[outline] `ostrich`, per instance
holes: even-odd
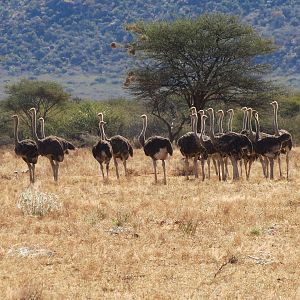
[[[258,114],[257,111],[254,115],[255,122],[256,128],[256,140],[253,144],[254,149],[256,153],[263,156],[267,158],[270,164],[270,179],[274,179],[274,159],[276,159],[280,154],[281,148],[282,150],[282,145],[283,143],[288,141],[289,140],[289,136],[287,135],[273,136],[260,137],[260,127],[258,118]]]
[[[127,165],[127,160],[129,156],[133,157],[133,149],[129,141],[124,137],[120,135],[116,135],[111,137],[112,138],[107,138],[107,137],[104,131],[104,127],[102,127],[103,133],[103,138],[110,143],[112,147],[114,164],[116,169],[116,175],[118,180],[119,178],[118,164],[117,159],[121,159],[123,163],[125,172],[125,176],[128,176]],[[103,114],[102,112],[98,113],[98,114],[100,121],[103,121]]]
[[[281,153],[286,154],[286,160],[287,178],[288,180],[289,174],[289,154],[291,150],[293,145],[292,138],[291,134],[287,131],[283,129],[279,130],[278,127],[278,102],[276,101],[274,101],[270,104],[273,106],[274,116],[273,123],[275,134],[275,136],[279,136],[283,135],[286,136],[286,141],[282,143]],[[278,156],[279,169],[280,173],[280,177],[282,177],[281,165],[280,156]]]
[[[146,156],[150,156],[152,158],[154,170],[155,178],[155,183],[157,183],[157,160],[162,160],[162,164],[164,175],[164,184],[166,184],[166,178],[165,161],[168,157],[168,155],[172,156],[173,152],[173,149],[170,140],[166,138],[159,136],[155,136],[149,137],[146,141],[145,138],[145,134],[147,127],[147,117],[144,113],[141,117],[143,121],[143,127],[141,133],[139,137],[139,141],[144,149],[144,152]]]
[[[198,178],[198,166],[197,164],[198,158],[202,150],[201,147],[198,142],[197,138],[197,134],[195,134],[195,127],[198,125],[194,122],[197,116],[195,112],[191,114],[191,119],[192,131],[185,134],[178,139],[177,143],[179,147],[179,149],[181,153],[185,158],[185,171],[187,181],[189,178],[188,174],[189,170],[189,158],[193,158],[194,160],[194,170],[195,178]]]
[[[234,133],[227,133],[217,137],[214,133],[214,112],[212,108],[207,109],[210,119],[210,128],[209,135],[212,143],[221,156],[220,160],[222,172],[222,180],[226,180],[226,176],[224,170],[224,162],[222,158],[228,156],[231,160],[233,168],[233,179],[235,180],[239,179],[239,174],[237,166],[237,160],[241,158],[242,153],[247,153],[252,152],[252,145],[249,139],[245,136],[240,134]]]
[[[36,108],[32,108],[29,110],[31,114],[32,130],[33,137],[37,145],[38,149],[38,153],[42,156],[46,156],[50,161],[51,166],[53,171],[54,180],[57,181],[58,179],[58,175],[59,163],[63,161],[64,157],[64,153],[63,146],[61,142],[57,137],[53,136],[47,137],[43,139],[39,139],[37,135],[36,128]]]
[[[21,157],[27,164],[29,169],[30,179],[30,183],[34,183],[35,179],[35,164],[37,163],[38,159],[38,149],[37,145],[34,140],[27,139],[20,141],[19,139],[18,132],[19,122],[19,118],[17,115],[13,115],[14,123],[14,131],[15,149],[15,153],[16,155]]]
[[[62,143],[63,149],[65,154],[69,154],[69,151],[67,150],[74,150],[76,149],[74,145],[68,141],[63,138],[59,137],[55,137]],[[42,117],[39,118],[40,126],[40,136],[43,140],[45,138],[44,123],[44,118]],[[50,135],[49,137],[51,137]]]
[[[113,155],[112,153],[113,153],[112,147],[110,143],[104,139],[104,126],[105,122],[100,120],[99,124],[100,134],[100,140],[94,145],[92,149],[92,153],[95,159],[99,162],[102,175],[103,179],[105,178],[103,168],[103,163],[107,164],[106,165],[106,170],[107,180],[108,178],[109,164],[111,159]]]

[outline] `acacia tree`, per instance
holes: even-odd
[[[16,113],[20,115],[24,122],[30,127],[30,117],[29,110],[31,107],[35,107],[37,111],[37,114],[41,116],[46,120],[49,114],[50,113],[54,113],[58,109],[65,103],[70,99],[70,95],[64,91],[62,86],[57,83],[48,81],[43,81],[22,79],[22,80],[14,84],[10,85],[6,87],[6,92],[8,96],[4,103],[5,108]]]
[[[275,47],[271,40],[263,38],[249,25],[242,23],[237,16],[218,14],[207,14],[195,19],[179,19],[173,22],[160,21],[150,22],[143,22],[129,25],[125,28],[132,33],[133,41],[125,45],[129,53],[135,54],[136,64],[128,74],[126,85],[132,94],[146,102],[153,113],[161,103],[169,103],[179,98],[185,105],[186,112],[188,107],[196,106],[197,110],[202,109],[209,103],[216,102],[233,106],[250,104],[254,107],[264,103],[263,99],[269,99],[279,91],[272,82],[263,79],[270,69],[268,65],[261,63],[261,57],[274,51]],[[176,131],[180,131],[184,123],[181,121],[189,119],[181,112]],[[159,117],[163,118],[166,124],[170,124],[169,116],[162,109]],[[170,135],[171,140],[175,135]]]

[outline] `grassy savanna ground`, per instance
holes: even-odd
[[[116,181],[114,170],[110,171],[111,179],[105,184],[99,174],[99,168],[89,149],[80,149],[66,157],[60,168],[59,184],[54,184],[48,159],[40,158],[36,170],[37,181],[31,189],[55,194],[64,205],[61,213],[51,213],[44,217],[24,216],[16,205],[21,193],[28,188],[28,174],[14,171],[26,170],[26,164],[14,155],[12,149],[0,150],[1,207],[0,214],[0,299],[27,299],[35,293],[43,299],[300,299],[300,167],[299,163],[300,151],[294,151],[291,160],[291,177],[289,181],[283,179],[271,181],[263,179],[260,165],[255,163],[250,181],[242,180],[238,182],[219,182],[215,176],[209,181],[193,180],[186,181],[183,176],[178,176],[182,169],[182,161],[178,150],[167,163],[169,177],[167,186],[160,184],[154,185],[152,165],[150,158],[144,156],[142,150],[136,150],[133,158],[128,163],[131,173],[129,180],[124,178],[122,169],[120,183]],[[53,255],[22,257],[10,251],[22,247],[49,249]],[[159,179],[162,180],[162,170],[159,164]]]

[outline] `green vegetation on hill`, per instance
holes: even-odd
[[[271,63],[274,67],[274,76],[287,80],[289,85],[296,86],[300,77],[300,23],[299,19],[300,5],[293,1],[276,0],[272,1],[245,1],[237,0],[201,1],[189,0],[169,1],[165,0],[157,1],[127,0],[123,1],[91,0],[51,0],[47,1],[31,0],[14,0],[0,2],[0,55],[3,59],[1,63],[1,81],[9,80],[13,77],[28,76],[34,79],[42,75],[62,80],[69,92],[84,97],[99,98],[99,89],[103,94],[104,98],[120,95],[123,76],[131,60],[125,52],[112,50],[108,45],[115,40],[122,42],[130,38],[129,33],[124,30],[124,24],[142,20],[170,20],[180,17],[189,17],[194,18],[203,13],[218,12],[233,14],[240,16],[241,20],[254,26],[258,32],[265,36],[274,38],[275,43],[278,47],[278,51],[263,60],[267,63]],[[109,89],[101,90],[104,85],[109,85]]]

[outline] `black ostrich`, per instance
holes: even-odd
[[[254,149],[256,153],[265,157],[268,159],[270,166],[270,179],[274,179],[274,159],[278,158],[280,154],[282,148],[282,144],[288,141],[289,139],[289,135],[272,136],[260,137],[260,127],[258,118],[258,114],[257,111],[254,115],[255,122],[256,126],[256,140],[253,144]]]
[[[43,139],[39,139],[37,135],[36,128],[36,109],[34,108],[30,108],[32,123],[32,131],[33,137],[37,145],[39,155],[44,156],[46,156],[50,161],[53,172],[54,180],[57,181],[58,179],[58,175],[59,163],[63,161],[64,159],[64,151],[63,146],[60,140],[55,136],[47,137]]]
[[[273,123],[275,134],[275,136],[280,136],[284,135],[286,141],[282,143],[281,154],[285,154],[286,156],[286,168],[287,178],[288,180],[289,174],[289,154],[293,146],[293,143],[291,134],[287,131],[283,129],[279,130],[278,127],[278,101],[274,101],[270,104],[273,106],[274,116]],[[281,163],[280,156],[279,154],[278,158],[280,177],[282,177]]]
[[[177,143],[179,147],[179,149],[181,153],[185,158],[185,167],[186,179],[188,180],[189,179],[188,175],[189,169],[189,159],[193,157],[194,165],[194,170],[195,178],[198,178],[198,159],[200,158],[202,166],[202,177],[204,181],[204,159],[206,155],[204,154],[205,150],[201,145],[199,141],[199,137],[197,135],[197,112],[193,112],[191,115],[191,119],[192,131],[185,134],[178,139]]]
[[[113,157],[114,163],[116,170],[117,179],[119,179],[118,163],[116,159],[120,159],[123,163],[125,171],[125,176],[128,176],[127,165],[127,161],[129,157],[129,156],[133,157],[133,149],[128,139],[120,135],[116,135],[111,137],[112,138],[107,138],[103,127],[103,134],[104,140],[108,141],[111,144],[113,153]],[[98,113],[98,114],[100,121],[103,121],[103,113]]]
[[[109,164],[111,159],[113,155],[113,152],[112,147],[110,143],[104,139],[104,126],[105,122],[100,120],[99,124],[100,134],[100,140],[94,145],[92,149],[92,153],[95,159],[99,162],[102,175],[103,179],[105,178],[103,168],[103,163],[105,163],[106,167],[106,175],[108,180]]]
[[[63,149],[65,154],[69,154],[69,151],[67,150],[74,150],[76,149],[74,145],[70,142],[63,138],[54,136],[62,143]],[[44,124],[45,122],[43,117],[41,117],[39,118],[40,126],[40,138],[43,139],[45,138],[45,132],[44,128],[45,126]],[[52,136],[47,136],[50,137]]]
[[[144,150],[145,155],[151,157],[153,162],[154,171],[155,179],[155,183],[157,183],[157,160],[162,160],[162,163],[164,175],[164,184],[166,184],[166,176],[165,161],[168,157],[168,155],[172,156],[173,152],[173,149],[170,140],[166,138],[159,136],[155,136],[149,137],[146,141],[145,138],[145,134],[147,127],[147,117],[144,113],[141,117],[143,121],[143,126],[142,131],[139,137],[139,141]]]
[[[226,180],[226,176],[224,168],[224,162],[222,158],[226,157],[226,156],[230,158],[232,163],[233,169],[233,180],[239,179],[239,173],[237,165],[237,160],[241,159],[243,153],[251,153],[253,148],[252,149],[252,144],[250,140],[244,135],[232,132],[223,134],[222,136],[215,136],[214,131],[214,112],[212,108],[210,108],[206,111],[208,111],[210,119],[210,130],[209,135],[212,143],[221,156],[220,160],[222,171],[222,180]]]
[[[217,170],[217,166],[215,160],[219,161],[220,160],[220,156],[216,149],[212,143],[211,139],[207,136],[205,134],[205,128],[206,124],[205,123],[207,118],[208,118],[201,110],[200,116],[201,114],[201,131],[199,136],[199,140],[201,145],[205,150],[208,157],[207,159],[208,165],[208,179],[210,179],[210,160],[212,157],[214,164],[216,170]],[[220,169],[219,167],[218,172],[216,171],[216,174],[220,176]],[[221,181],[220,177],[219,178]]]
[[[30,179],[30,183],[34,183],[35,179],[35,164],[37,163],[38,159],[38,148],[36,142],[30,139],[25,139],[21,141],[19,140],[18,131],[19,123],[19,119],[17,115],[13,115],[14,123],[14,130],[15,150],[15,154],[23,159],[27,164],[29,169]]]

